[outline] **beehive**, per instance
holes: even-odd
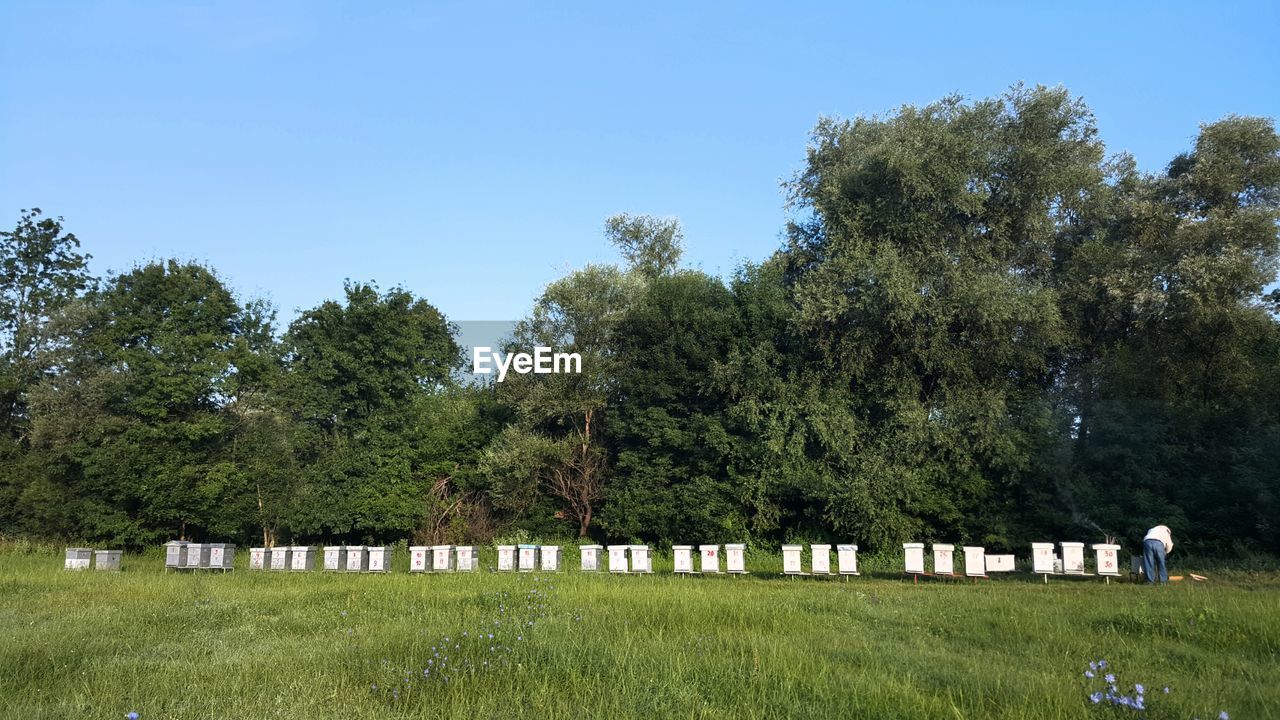
[[[1033,572],[1037,574],[1055,574],[1055,563],[1057,559],[1053,551],[1054,543],[1032,542],[1032,554]]]
[[[925,572],[924,567],[924,543],[903,543],[904,552],[905,572],[909,574],[922,574]]]
[[[323,566],[322,567],[323,571],[331,572],[342,571],[345,567],[345,557],[344,546],[324,546]]]
[[[709,574],[720,574],[720,549],[719,545],[702,545],[699,547],[700,563],[700,569],[702,573]]]
[[[429,557],[430,548],[426,546],[410,546],[409,551],[410,562],[409,573],[425,573],[430,569],[431,561]]]
[[[1091,546],[1095,552],[1096,560],[1097,574],[1105,576],[1120,576],[1120,567],[1118,559],[1118,552],[1121,546],[1113,544],[1095,544]]]
[[[367,566],[368,553],[366,547],[361,545],[344,546],[343,551],[344,557],[343,570],[347,572],[361,572],[365,570]]]
[[[1062,549],[1062,572],[1066,574],[1081,575],[1085,574],[1084,542],[1061,542],[1060,545]]]
[[[827,544],[811,544],[811,572],[815,575],[830,575],[830,555],[831,545]]]
[[[455,570],[462,572],[469,572],[475,570],[476,566],[476,559],[475,548],[472,546],[457,546],[455,549]]]
[[[250,548],[249,563],[249,570],[263,570],[267,566],[268,560],[268,552],[266,548],[258,547]]]
[[[802,568],[802,557],[803,545],[783,545],[781,549],[783,557],[783,574],[798,575],[803,573]]]
[[[381,573],[388,572],[390,568],[391,553],[389,548],[384,546],[369,546],[367,549],[367,571],[373,573]]]
[[[932,549],[934,572],[935,575],[950,575],[954,574],[954,558],[953,556],[954,546],[950,544],[933,544]]]
[[[208,545],[209,557],[209,562],[207,567],[214,570],[229,571],[234,568],[234,556],[236,545],[227,543],[216,543]]]
[[[311,546],[291,546],[290,570],[299,572],[310,571],[314,570],[315,562],[315,548]]]
[[[973,577],[986,577],[986,562],[985,549],[981,547],[963,546],[962,548],[964,560],[964,572],[966,576]]]
[[[746,574],[745,561],[745,544],[725,544],[726,566],[727,572],[731,574]]]
[[[673,572],[677,574],[689,574],[693,573],[692,551],[692,546],[686,545],[677,545],[672,547],[673,559]]]
[[[627,552],[630,546],[624,545],[612,545],[608,547],[608,570],[612,573],[628,573]]]
[[[540,569],[545,572],[559,572],[559,567],[560,547],[552,545],[545,545],[540,547],[539,553],[540,561]]]
[[[537,569],[537,559],[539,546],[531,544],[520,544],[518,547],[518,568],[520,572],[530,572]]]
[[[497,550],[498,558],[497,571],[511,571],[516,569],[516,546],[512,545],[498,545]]]
[[[64,569],[69,570],[77,570],[90,569],[93,556],[93,549],[89,548],[67,548],[65,554]]]
[[[837,554],[838,572],[842,575],[858,575],[857,562],[857,556],[858,546],[855,544],[841,544],[837,546]]]
[[[94,566],[96,570],[105,571],[119,571],[121,568],[122,550],[95,550]]]
[[[188,543],[184,541],[176,540],[165,542],[165,569],[180,569],[185,567],[185,562]]]
[[[580,571],[593,572],[599,571],[599,557],[602,546],[598,545],[582,545],[580,548]]]
[[[431,570],[434,572],[446,572],[451,571],[456,567],[453,563],[453,554],[451,545],[436,545],[431,547]]]
[[[631,572],[636,573],[650,573],[651,569],[649,551],[648,545],[631,545],[629,549],[630,550]]]
[[[292,565],[292,546],[277,546],[270,549],[270,570],[275,571],[288,571]]]

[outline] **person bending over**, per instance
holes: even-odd
[[[1148,583],[1168,583],[1168,576],[1166,562],[1167,554],[1172,551],[1173,545],[1169,528],[1163,525],[1157,525],[1149,530],[1143,540],[1143,569]]]

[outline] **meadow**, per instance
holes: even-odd
[[[895,558],[863,559],[864,576],[848,580],[780,578],[771,554],[749,557],[750,577],[675,577],[661,557],[650,577],[578,573],[573,552],[563,573],[408,575],[400,553],[389,575],[247,572],[243,551],[229,574],[165,574],[160,554],[126,555],[122,573],[66,572],[55,548],[32,551],[0,551],[0,717],[7,718],[191,718],[800,718],[1218,718],[1280,717],[1280,576],[1273,572],[1217,572],[1209,582],[1155,588],[1129,583],[1005,576],[991,581],[909,582],[895,575]],[[1106,672],[1115,672],[1120,693],[1145,685],[1146,711],[1089,702]],[[1109,662],[1093,681],[1083,676],[1091,660]]]

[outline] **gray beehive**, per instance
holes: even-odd
[[[90,567],[94,551],[90,548],[67,548],[65,554],[64,568],[68,570],[78,570],[87,569]]]
[[[122,550],[95,550],[95,569],[106,571],[119,571],[121,567]]]
[[[268,549],[260,547],[250,548],[249,563],[249,570],[261,570],[265,569],[268,563]]]
[[[390,568],[390,553],[389,548],[382,546],[369,546],[367,549],[367,571],[377,573],[388,572]]]
[[[329,572],[342,571],[344,568],[345,555],[343,546],[324,546],[323,564],[322,569]]]
[[[469,572],[475,570],[477,566],[475,548],[472,546],[457,546],[455,549],[455,570],[463,572]]]
[[[291,546],[290,570],[301,572],[314,570],[315,564],[315,548],[311,546]]]
[[[539,554],[541,570],[547,572],[559,572],[559,556],[560,546],[540,546]]]
[[[181,569],[185,566],[188,543],[186,541],[172,540],[164,544],[165,550],[165,569]]]
[[[218,543],[207,545],[209,549],[209,562],[207,567],[214,570],[229,571],[234,568],[234,556],[236,547],[234,544]]]
[[[498,558],[497,567],[497,571],[511,571],[515,569],[516,565],[516,546],[512,545],[497,545]]]
[[[598,545],[582,545],[580,548],[580,571],[595,572],[600,570],[599,558],[602,546]]]
[[[270,564],[269,569],[273,571],[287,571],[291,568],[292,552],[292,546],[277,546],[270,549]]]
[[[409,546],[410,565],[409,570],[410,573],[424,573],[429,571],[431,566],[430,548],[426,546]]]
[[[365,546],[344,546],[344,560],[343,569],[348,572],[360,572],[366,570],[368,553]]]
[[[451,545],[437,545],[431,547],[431,568],[433,572],[447,572],[455,569],[452,562],[453,556]]]
[[[187,553],[184,568],[191,569],[203,569],[209,567],[210,549],[208,545],[199,543],[189,543],[187,547]]]

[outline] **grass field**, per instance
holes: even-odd
[[[1238,574],[1161,588],[1086,580],[1038,582],[1010,577],[981,583],[907,583],[890,574],[849,580],[784,579],[757,570],[750,578],[704,577],[643,576],[493,574],[410,576],[398,565],[390,575],[279,574],[240,570],[224,575],[163,573],[160,555],[126,556],[123,573],[65,572],[57,553],[0,552],[0,718],[121,718],[134,711],[142,718],[582,718],[1082,718],[1088,717],[1217,718],[1223,709],[1233,718],[1280,718],[1280,575]],[[1090,660],[1107,659],[1122,691],[1146,684],[1147,711],[1091,705],[1087,694],[1103,686],[1082,676]]]

